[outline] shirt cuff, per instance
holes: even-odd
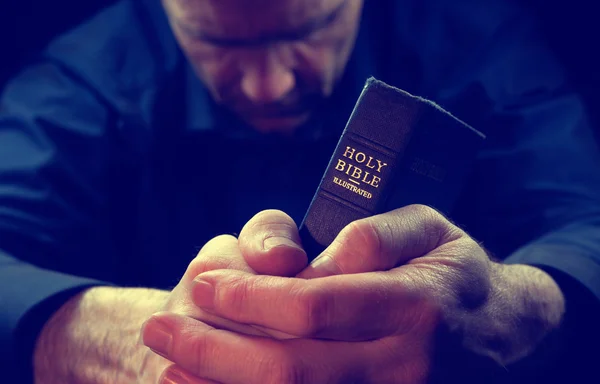
[[[584,287],[592,293],[600,305],[600,266],[599,262],[588,256],[579,252],[577,248],[569,245],[555,244],[534,243],[519,250],[503,261],[507,264],[525,264],[535,266],[542,269],[557,270],[567,275],[576,280]]]

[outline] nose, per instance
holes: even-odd
[[[267,104],[280,100],[293,90],[295,86],[295,79],[293,71],[286,61],[281,52],[274,47],[261,49],[245,59],[242,65],[242,74],[241,87],[242,91],[248,99],[258,104]]]

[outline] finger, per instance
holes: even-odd
[[[163,384],[220,384],[219,382],[207,379],[200,378],[175,365],[172,365],[166,369],[161,376],[158,383]]]
[[[412,205],[406,207],[353,222],[344,228],[331,244],[304,270],[297,277],[308,279],[333,275],[350,274],[388,270],[415,258],[423,256],[432,251],[439,246],[466,235],[435,210],[423,205]]]
[[[206,311],[235,322],[256,325],[302,337],[352,341],[383,337],[410,327],[435,315],[428,306],[423,293],[413,281],[394,271],[331,277],[310,280],[267,276],[257,276],[235,271],[212,271],[201,275],[195,280],[192,295],[195,304]]]
[[[179,288],[188,293],[184,293],[180,296],[186,298],[191,297],[192,281],[197,275],[207,271],[218,270],[234,270],[243,271],[247,273],[255,274],[255,271],[249,267],[242,255],[236,238],[228,235],[224,235],[213,238],[205,245],[194,260],[190,264],[184,278]],[[254,335],[274,337],[280,339],[290,338],[291,336],[275,330],[265,329],[258,326],[250,328],[241,324],[227,320],[205,311],[187,310],[184,307],[183,311],[189,314],[194,314],[191,316],[218,329],[225,329],[236,332]]]
[[[194,259],[189,265],[185,276],[191,280],[197,275],[207,271],[222,269],[233,269],[243,271],[250,273],[254,273],[253,269],[248,265],[239,248],[238,239],[230,235],[221,235],[212,239],[205,244]]]
[[[359,379],[362,375],[362,368],[367,360],[365,349],[358,345],[350,349],[348,343],[329,342],[313,340],[289,340],[281,341],[265,338],[240,335],[222,330],[218,330],[184,316],[163,312],[152,317],[144,326],[145,330],[157,326],[167,330],[172,337],[166,348],[157,352],[176,364],[178,368],[189,374],[209,380],[231,384],[295,383],[295,384],[349,382],[343,378],[350,376]],[[157,346],[148,345],[154,350]]]
[[[307,256],[301,245],[297,227],[293,219],[283,212],[275,210],[266,210],[255,215],[243,228],[239,236],[239,242],[240,248],[249,266],[258,274],[278,276],[294,276],[307,265]]]
[[[179,295],[182,299],[177,303],[179,311],[187,314],[194,318],[210,325],[216,328],[229,330],[242,333],[260,335],[272,335],[280,338],[286,336],[279,333],[271,333],[258,327],[251,328],[219,317],[206,311],[199,311],[187,298],[191,297],[192,281],[197,275],[207,271],[218,270],[236,270],[243,271],[247,273],[254,273],[254,271],[248,266],[239,249],[237,238],[229,235],[222,235],[212,239],[201,249],[196,257],[190,264],[186,272],[177,289],[180,291]]]

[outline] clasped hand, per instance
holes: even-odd
[[[457,347],[485,356],[503,365],[528,354],[547,330],[540,330],[538,337],[529,337],[527,343],[515,342],[519,335],[513,324],[527,310],[511,304],[521,291],[507,289],[505,267],[492,262],[482,248],[464,232],[435,211],[424,206],[414,205],[355,222],[345,228],[328,248],[310,266],[300,244],[297,228],[291,218],[279,211],[264,211],[248,222],[237,239],[232,236],[220,236],[207,243],[189,267],[164,310],[152,316],[144,325],[141,336],[145,345],[172,363],[162,374],[159,382],[194,383],[424,383],[430,380],[434,367],[433,356],[439,346],[439,334],[446,332],[457,340]]]

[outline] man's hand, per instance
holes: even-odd
[[[194,280],[192,294],[197,305],[213,315],[239,323],[254,325],[301,337],[283,340],[241,334],[198,323],[187,317],[171,313],[158,315],[172,337],[167,357],[178,365],[172,369],[184,369],[200,377],[224,383],[316,383],[379,382],[422,383],[430,380],[436,365],[433,357],[438,349],[443,348],[456,355],[465,350],[489,358],[502,365],[510,364],[529,354],[546,334],[557,328],[564,310],[564,302],[560,290],[549,276],[537,269],[522,265],[508,266],[493,263],[477,243],[435,211],[424,206],[412,206],[356,222],[347,227],[323,254],[296,278],[257,276],[244,271],[214,271],[203,273]],[[441,344],[444,339],[458,341],[450,348]],[[439,338],[440,334],[448,334],[453,337]]]
[[[274,330],[263,330],[258,326],[241,325],[205,312],[193,304],[191,297],[193,279],[200,273],[216,269],[235,269],[250,274],[255,273],[241,255],[240,249],[244,249],[250,260],[258,267],[280,276],[294,275],[307,265],[306,255],[299,245],[299,239],[288,229],[295,226],[291,218],[281,212],[267,211],[256,216],[243,232],[256,241],[241,245],[233,236],[220,236],[207,243],[190,265],[176,288],[172,292],[150,289],[136,288],[92,287],[73,297],[58,310],[45,325],[38,339],[33,358],[36,383],[102,383],[121,384],[138,383],[142,384],[157,383],[164,370],[172,364],[168,360],[149,350],[141,341],[159,350],[161,343],[169,343],[170,334],[160,333],[160,322],[151,315],[159,311],[170,311],[194,321],[194,326],[206,328],[206,324],[242,333],[284,338],[290,336]],[[192,383],[210,382],[180,371]],[[140,329],[146,320],[142,340],[140,340]]]
[[[176,340],[185,343],[188,333],[195,333],[197,329],[224,329],[242,334],[281,338],[293,337],[273,329],[264,329],[258,325],[242,324],[216,316],[202,310],[193,303],[192,294],[195,277],[205,272],[215,270],[235,270],[250,275],[256,274],[255,270],[250,267],[249,263],[256,267],[261,273],[268,273],[277,276],[294,276],[308,264],[306,254],[300,246],[300,242],[294,222],[290,217],[279,211],[265,211],[258,214],[247,223],[240,234],[240,240],[230,235],[218,236],[207,243],[189,265],[178,285],[174,288],[161,312],[154,315],[144,324],[142,334],[143,343],[152,349],[147,351],[141,371],[142,382],[155,383],[169,364],[167,360],[157,355],[169,358],[171,345]],[[188,320],[188,326],[180,329],[176,334],[167,329],[169,325],[160,319],[170,314],[175,314]],[[164,375],[174,382],[182,381],[175,376],[184,376],[189,383],[204,382],[188,372],[172,368]],[[200,351],[187,351],[192,357]],[[243,256],[247,256],[249,264]]]

